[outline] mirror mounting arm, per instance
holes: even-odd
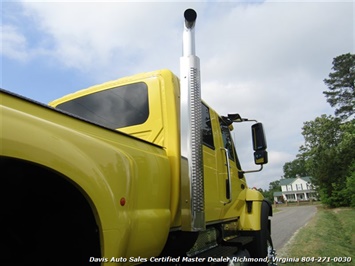
[[[263,167],[263,165],[260,165],[260,169],[256,170],[241,171],[239,169],[238,172],[242,174],[246,174],[251,173],[258,172],[262,171]]]

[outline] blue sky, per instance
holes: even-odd
[[[1,68],[1,88],[11,91],[44,103],[89,86],[132,74],[166,68],[179,75],[179,58],[181,54],[182,14],[186,8],[194,8],[198,14],[196,29],[196,51],[201,60],[202,98],[222,115],[239,112],[244,117],[255,118],[263,122],[267,133],[270,162],[261,173],[248,175],[250,186],[268,188],[268,183],[281,177],[283,164],[294,159],[303,140],[301,133],[303,122],[312,120],[324,113],[334,114],[322,93],[326,88],[323,82],[331,70],[333,58],[344,53],[354,53],[354,1],[181,1],[133,2],[105,1],[105,3],[92,1],[4,1],[2,3]],[[240,158],[245,169],[253,167],[249,125],[239,125],[235,132]]]

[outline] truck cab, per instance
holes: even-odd
[[[255,164],[260,165],[260,169],[247,171],[242,169],[232,137],[233,123],[251,122],[237,114],[220,115],[201,98],[199,59],[195,54],[193,34],[197,13],[189,8],[184,14],[183,53],[180,77],[165,69],[135,75],[111,81],[70,94],[45,105],[30,100],[1,89],[0,111],[2,115],[0,124],[1,205],[3,212],[1,219],[4,228],[0,240],[0,246],[6,255],[5,262],[11,264],[16,256],[18,263],[27,264],[29,257],[41,258],[39,265],[107,265],[131,265],[161,262],[178,265],[191,262],[210,264],[239,265],[249,262],[271,265],[274,252],[270,232],[271,204],[265,200],[259,191],[248,188],[245,175],[250,172],[260,171],[267,162],[266,142],[261,122],[251,126]]]
[[[180,108],[187,108],[180,104],[180,81],[171,71],[165,69],[136,75],[104,83],[66,96],[50,103],[53,107],[99,125],[128,134],[161,147],[165,150],[169,161],[170,169],[170,226],[166,229],[175,237],[182,232],[195,230],[184,230],[184,210],[190,208],[191,197],[196,196],[202,197],[204,201],[205,223],[206,229],[201,233],[194,233],[195,238],[203,238],[207,232],[215,238],[211,243],[193,249],[196,239],[190,243],[191,254],[197,254],[213,246],[218,246],[217,235],[222,234],[226,243],[230,239],[241,238],[244,242],[249,239],[240,237],[251,233],[260,232],[262,225],[261,216],[263,205],[267,207],[267,216],[271,214],[271,210],[258,191],[248,188],[244,172],[241,167],[231,133],[233,128],[231,116],[221,116],[203,101],[201,101],[202,120],[203,160],[203,195],[192,195],[189,186],[188,165],[186,156],[181,144],[187,137],[181,124]],[[254,133],[253,139],[261,138]],[[269,224],[268,218],[263,218]]]

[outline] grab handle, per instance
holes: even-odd
[[[224,152],[226,160],[227,174],[228,179],[226,181],[226,197],[228,201],[226,202],[221,202],[225,205],[231,203],[232,199],[232,192],[231,177],[230,166],[229,157],[229,153],[228,149],[224,148],[221,148]]]

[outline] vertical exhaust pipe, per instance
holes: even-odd
[[[197,14],[193,9],[188,9],[183,13],[185,18],[183,35],[183,55],[180,59],[180,69],[181,101],[182,105],[181,112],[181,128],[185,127],[184,122],[187,123],[187,133],[188,131],[187,141],[188,177],[182,177],[187,179],[182,181],[182,215],[182,230],[187,231],[198,231],[205,230],[204,194],[202,140],[202,117],[200,71],[200,60],[195,54],[195,40],[194,31]],[[182,145],[186,145],[182,139],[181,144],[181,150],[187,149]],[[188,107],[186,111],[183,104],[187,102]]]
[[[183,57],[194,56],[196,57],[195,52],[195,39],[194,32],[197,15],[197,13],[192,9],[187,9],[184,13],[185,22],[184,22],[183,43]]]

